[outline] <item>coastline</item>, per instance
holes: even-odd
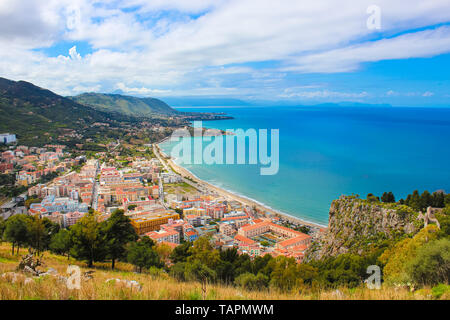
[[[213,191],[221,196],[240,202],[247,206],[254,207],[258,210],[264,212],[269,212],[270,214],[277,215],[288,221],[292,223],[304,225],[315,228],[321,229],[328,228],[328,226],[319,224],[314,222],[307,221],[302,219],[280,211],[273,208],[254,199],[248,197],[212,184],[211,183],[201,179],[187,169],[179,165],[174,161],[166,154],[160,149],[159,143],[163,143],[166,139],[154,145],[156,146],[158,153],[167,159],[168,166],[170,166],[181,175],[190,179],[194,181],[201,186]]]

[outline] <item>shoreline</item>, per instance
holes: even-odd
[[[205,187],[208,189],[213,191],[221,196],[240,202],[247,206],[254,207],[260,211],[267,212],[271,214],[281,216],[283,219],[293,223],[304,225],[315,228],[323,229],[324,228],[328,228],[328,226],[313,222],[302,219],[280,211],[249,197],[239,194],[233,191],[222,188],[212,184],[211,183],[201,179],[187,169],[181,166],[176,163],[166,154],[162,151],[159,144],[155,144],[159,154],[166,158],[167,158],[167,164],[177,171],[182,177],[187,177],[195,182],[200,185]],[[165,141],[159,142],[161,143]]]

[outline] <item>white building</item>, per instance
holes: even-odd
[[[4,134],[0,134],[0,143],[6,144],[13,143],[17,141],[16,136],[15,134],[5,133]]]

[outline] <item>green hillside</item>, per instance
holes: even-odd
[[[71,100],[56,94],[48,90],[36,86],[28,82],[22,81],[12,81],[4,78],[0,78],[0,132],[10,132],[16,134],[21,143],[33,145],[48,142],[57,136],[65,129],[81,130],[85,128],[89,128],[95,122],[115,123],[136,121],[135,118],[116,113],[99,111],[87,106],[79,104]]]
[[[112,111],[121,113],[126,115],[156,117],[163,116],[169,116],[177,114],[178,112],[162,101],[154,98],[140,98],[115,94],[87,93],[83,93],[83,94],[69,98],[74,101],[83,105],[90,106],[98,110],[111,112]]]

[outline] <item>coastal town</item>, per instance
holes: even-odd
[[[25,214],[48,219],[64,228],[69,228],[90,212],[96,212],[101,220],[107,220],[115,210],[120,209],[128,216],[138,236],[147,236],[157,243],[164,243],[173,248],[185,242],[192,242],[201,237],[207,237],[215,248],[222,249],[236,248],[239,254],[247,254],[253,258],[264,255],[293,257],[297,262],[301,262],[307,249],[325,231],[321,227],[280,213],[202,181],[183,168],[178,166],[154,144],[146,145],[140,149],[145,155],[135,156],[123,155],[118,152],[98,152],[89,158],[84,155],[73,156],[63,145],[46,145],[40,148],[20,145],[13,136],[3,142],[8,145],[8,150],[1,152],[0,170],[2,175],[15,174],[15,185],[27,191],[13,198],[4,200],[0,210],[4,219],[16,214]]]

